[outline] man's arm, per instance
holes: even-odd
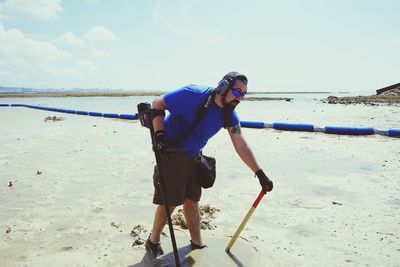
[[[164,95],[162,95],[160,96],[155,98],[152,102],[152,108],[158,110],[163,111],[167,109],[167,107],[164,99]],[[166,129],[165,128],[164,125],[164,116],[156,116],[153,120],[154,133],[155,132]]]
[[[255,174],[258,178],[261,186],[264,192],[271,191],[273,187],[273,183],[265,174],[259,166],[250,148],[241,133],[241,129],[240,124],[227,128],[232,142],[237,153],[240,157],[246,164]]]
[[[243,136],[241,132],[241,128],[239,124],[236,125],[228,128],[228,131],[232,142],[237,153],[243,161],[254,173],[258,171],[260,168],[251,150]]]
[[[153,148],[154,151],[157,151],[161,153],[165,153],[167,148],[167,145],[165,133],[165,129],[164,120],[165,114],[164,112],[167,108],[164,98],[164,95],[155,98],[152,103],[152,111],[154,116],[152,121],[153,125],[154,132],[155,138],[155,145]]]

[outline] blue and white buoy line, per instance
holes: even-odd
[[[31,105],[23,104],[0,104],[0,107],[23,107],[41,110],[56,112],[72,114],[81,115],[85,115],[97,117],[115,118],[122,119],[135,120],[139,117],[135,114],[124,114],[108,113],[96,112],[77,110],[65,109],[49,107]]]
[[[322,132],[327,134],[350,135],[370,135],[377,134],[392,137],[400,137],[400,129],[379,130],[371,127],[354,127],[332,126],[318,127],[312,124],[286,123],[281,122],[269,123],[250,121],[240,121],[241,127],[248,128],[272,128],[277,130],[290,131]],[[41,110],[64,113],[100,117],[133,120],[138,120],[138,114],[125,114],[107,113],[86,111],[65,109],[49,107],[21,104],[0,104],[0,107],[23,107]]]
[[[261,122],[247,121],[240,121],[241,127],[254,128],[272,128],[277,130],[292,131],[322,132],[328,134],[351,135],[369,135],[378,134],[387,136],[392,137],[400,137],[400,129],[379,130],[371,127],[354,127],[332,126],[318,127],[311,124],[299,124],[278,122],[270,124]]]

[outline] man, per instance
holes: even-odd
[[[166,186],[166,196],[169,203],[169,209],[172,214],[176,206],[183,205],[184,214],[189,230],[191,238],[190,242],[192,249],[200,249],[205,247],[201,238],[200,228],[199,202],[201,195],[201,188],[195,181],[195,159],[201,152],[207,141],[223,127],[227,129],[236,152],[247,166],[253,171],[258,178],[264,192],[271,191],[273,187],[273,183],[260,168],[252,152],[242,135],[238,115],[234,110],[247,93],[247,85],[248,81],[245,75],[235,72],[230,72],[224,76],[215,89],[203,86],[190,85],[153,99],[152,106],[155,116],[153,121],[156,143],[155,149],[160,153],[168,153],[160,167]],[[155,190],[153,203],[158,205],[155,216],[151,233],[145,245],[147,251],[155,256],[163,254],[160,244],[160,235],[167,221],[157,168],[156,167],[153,177]],[[214,97],[207,111],[193,129],[191,128],[201,108],[210,96]],[[170,153],[166,152],[171,146],[177,149]],[[168,110],[169,114],[165,117],[164,110]]]

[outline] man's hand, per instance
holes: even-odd
[[[165,154],[167,148],[167,144],[166,139],[165,132],[164,130],[160,130],[155,132],[155,144],[154,148],[153,148],[155,152],[159,152],[163,154]]]
[[[263,191],[264,191],[265,194],[273,189],[273,183],[266,175],[263,171],[264,170],[260,169],[255,174],[258,178]]]

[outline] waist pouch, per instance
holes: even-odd
[[[201,155],[196,158],[195,163],[196,161],[196,182],[203,188],[208,188],[212,187],[215,181],[216,177],[216,160],[215,158],[203,155]]]

